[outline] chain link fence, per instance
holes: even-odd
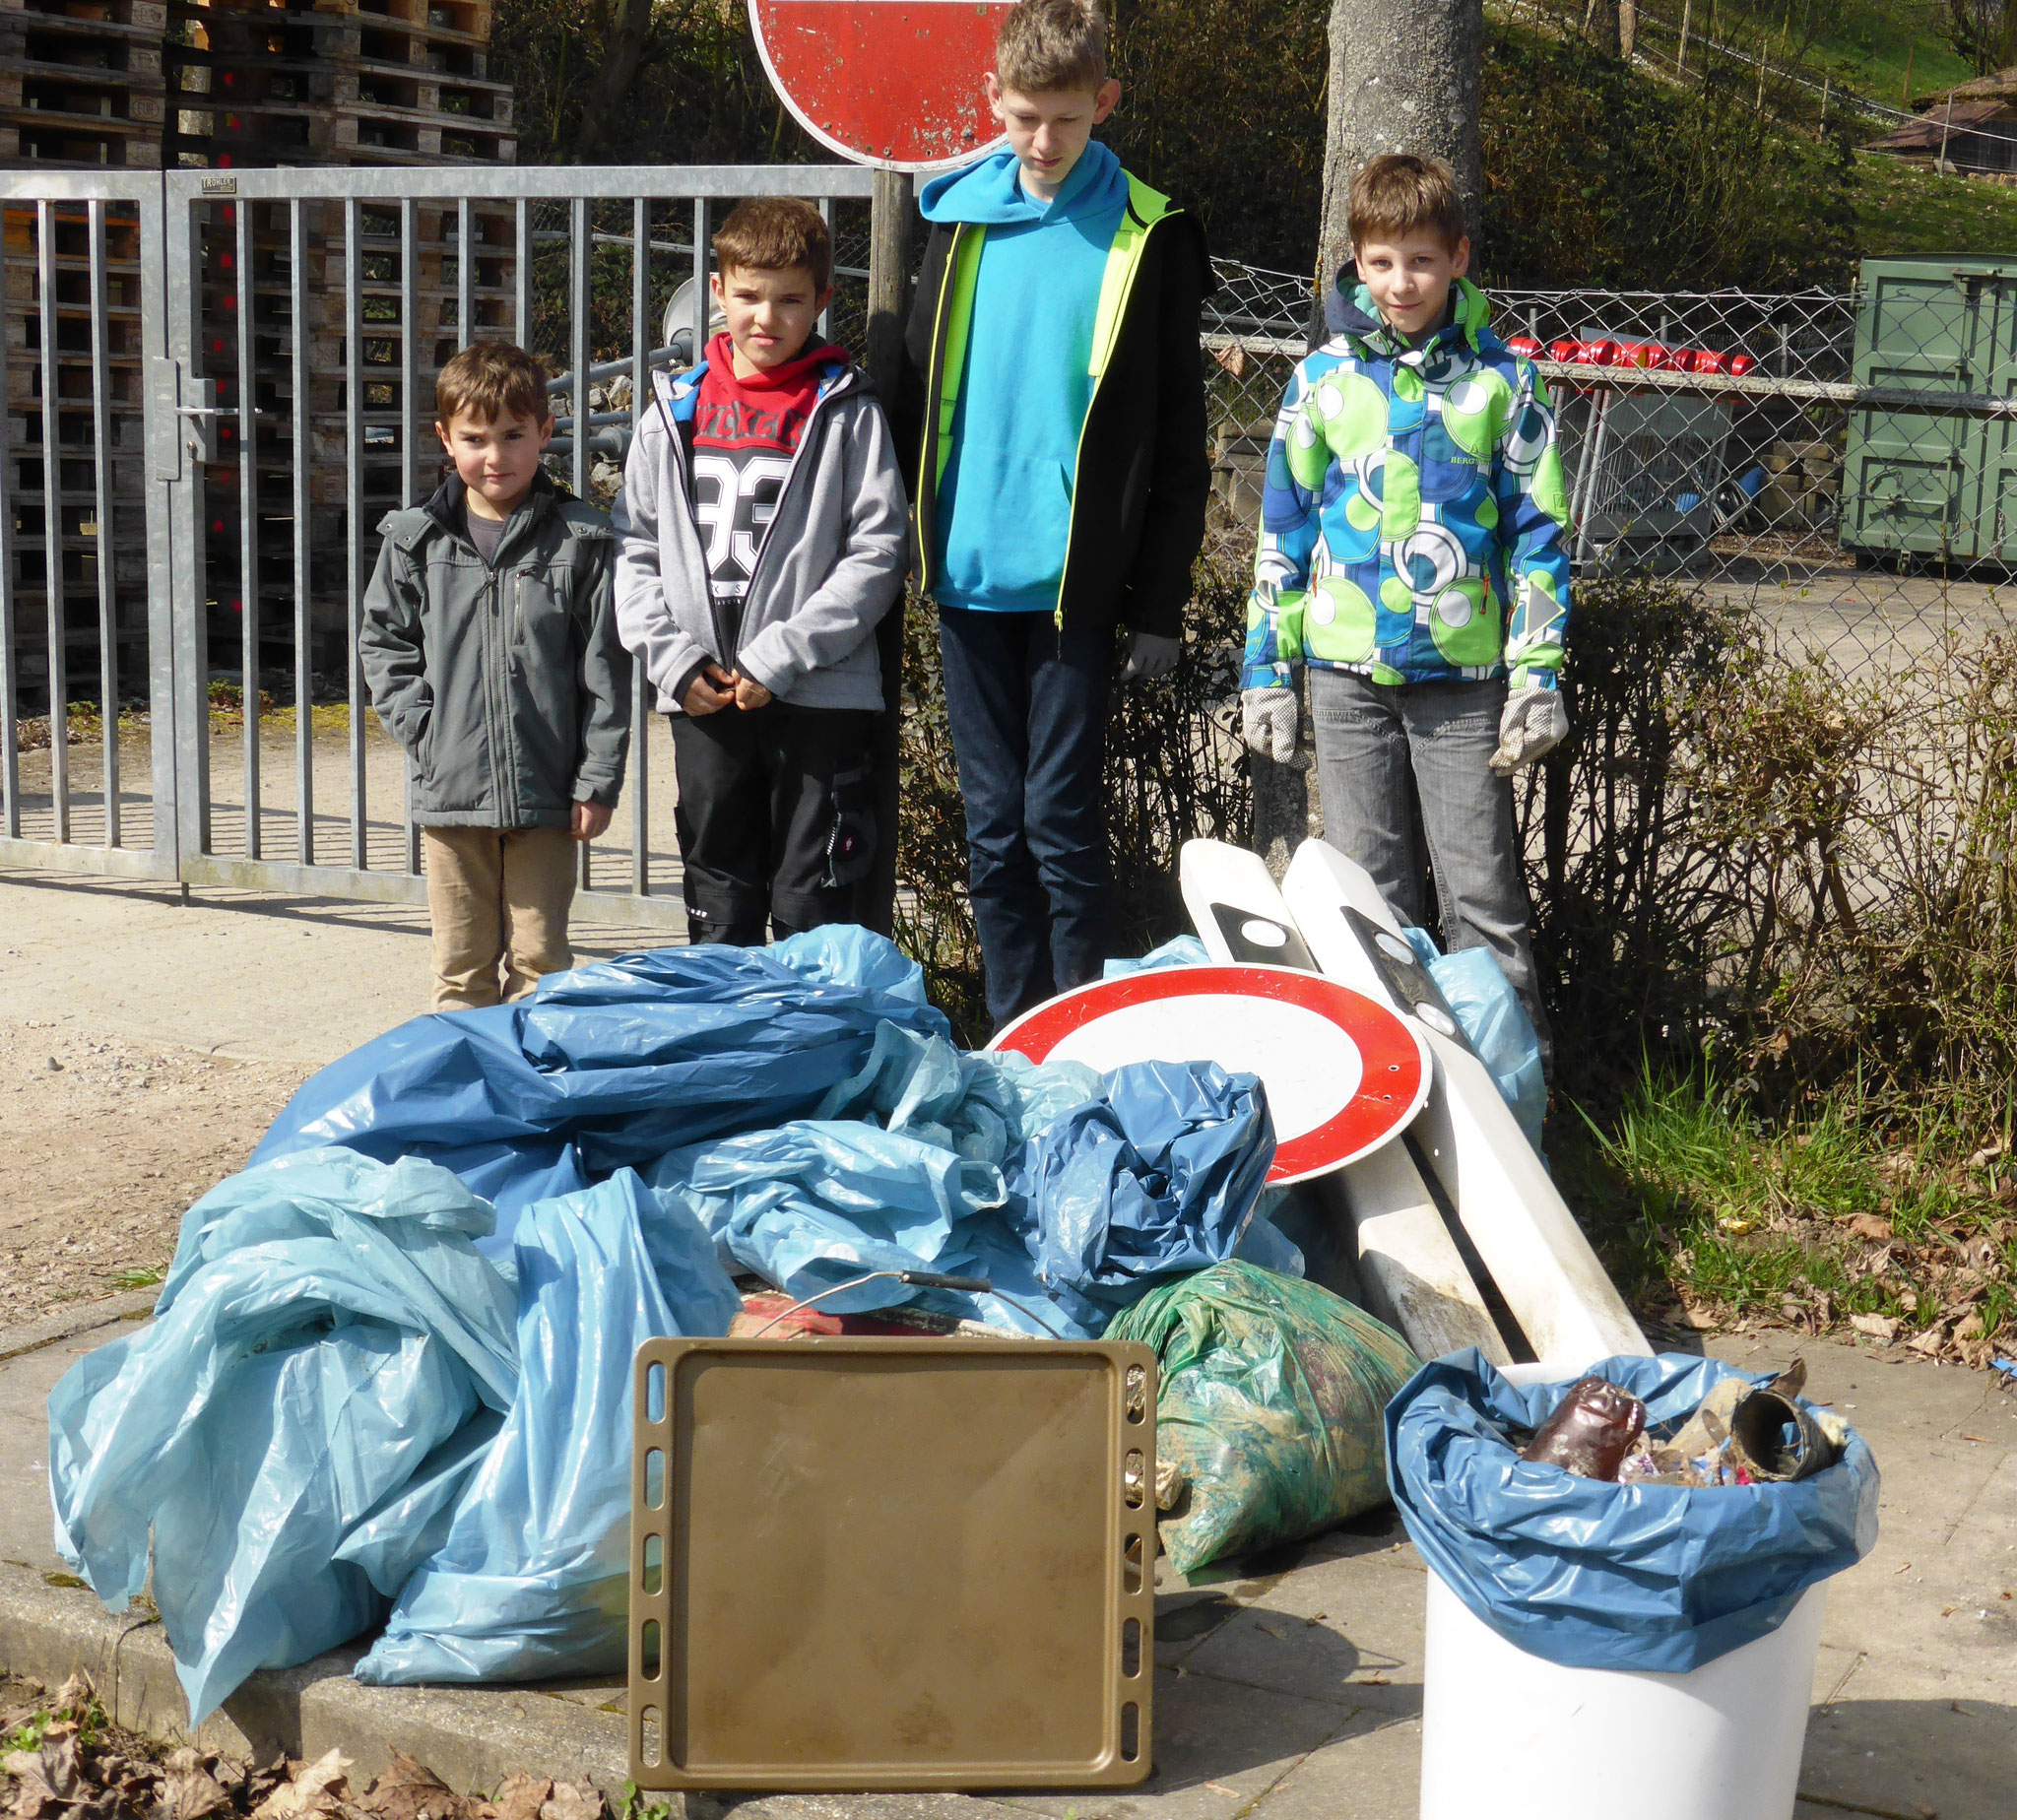
[[[1578,573],[1667,576],[1750,613],[1776,648],[1821,654],[1850,673],[1922,666],[1947,636],[2009,626],[2017,593],[2017,286],[1986,273],[1933,271],[1856,292],[1780,294],[1530,291],[1493,292],[1494,327],[1539,360],[1554,397],[1574,510],[1573,554]],[[1290,369],[1306,346],[1307,290],[1301,277],[1222,264],[1205,325],[1215,490],[1210,552],[1231,558],[1251,543],[1272,422]]]

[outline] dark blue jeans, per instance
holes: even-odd
[[[998,1026],[1060,991],[1098,977],[1106,955],[1109,878],[1101,790],[1105,733],[1113,661],[1111,629],[1056,625],[1050,615],[940,609],[943,684],[964,805],[971,859],[971,898],[985,965],[988,1008]]]

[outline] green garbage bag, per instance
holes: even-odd
[[[1382,1323],[1317,1285],[1233,1259],[1157,1289],[1109,1326],[1105,1338],[1141,1341],[1155,1348],[1160,1366],[1157,1450],[1165,1491],[1174,1465],[1177,1491],[1159,1525],[1163,1545],[1177,1571],[1187,1573],[1221,1556],[1300,1539],[1387,1500],[1383,1410],[1420,1365],[1404,1341]]]

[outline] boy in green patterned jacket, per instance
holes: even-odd
[[[1518,993],[1552,1063],[1549,1029],[1537,987],[1510,777],[1567,736],[1558,679],[1569,608],[1568,504],[1549,399],[1538,372],[1492,334],[1485,295],[1464,278],[1470,252],[1453,173],[1442,161],[1396,153],[1371,161],[1353,181],[1347,214],[1359,285],[1334,288],[1326,311],[1333,338],[1296,367],[1270,444],[1242,682],[1244,734],[1252,748],[1285,762],[1296,748],[1295,667],[1307,667],[1327,840],[1365,867],[1403,923],[1423,922],[1409,794],[1418,796],[1446,947],[1489,946]]]

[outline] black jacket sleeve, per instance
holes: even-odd
[[[1126,581],[1118,617],[1131,628],[1169,637],[1181,636],[1184,609],[1192,595],[1192,569],[1203,544],[1210,486],[1205,391],[1200,341],[1202,304],[1211,278],[1203,231],[1192,215],[1173,218],[1162,231],[1162,266],[1157,287],[1155,425],[1149,490],[1136,561]]]
[[[950,228],[934,224],[929,229],[925,252],[903,337],[895,395],[887,410],[892,435],[907,493],[914,493],[925,436],[930,384],[930,364],[936,312],[951,236]]]

